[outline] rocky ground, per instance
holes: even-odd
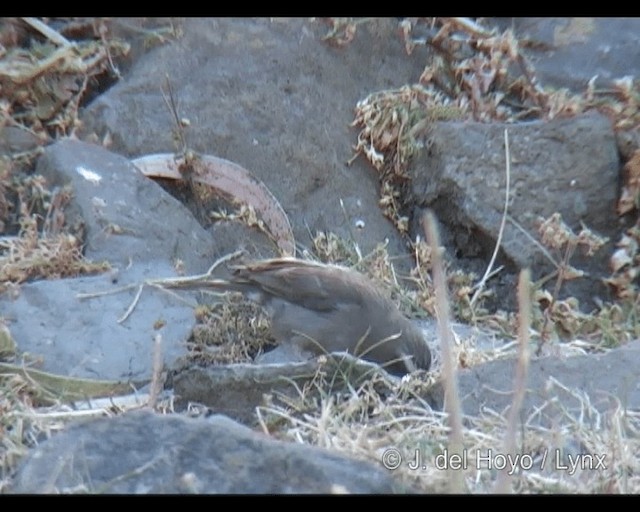
[[[303,19],[193,19],[185,20],[121,20],[108,26],[132,45],[128,56],[117,61],[122,75],[116,82],[103,80],[82,105],[69,138],[26,131],[6,122],[0,137],[0,148],[11,161],[41,146],[33,171],[63,206],[64,234],[82,239],[84,258],[105,266],[62,279],[25,279],[0,293],[0,312],[11,347],[0,363],[7,391],[0,407],[5,418],[19,418],[26,440],[12,422],[1,428],[3,472],[0,488],[6,492],[260,492],[447,492],[448,473],[435,464],[447,443],[439,359],[430,376],[416,375],[399,382],[357,361],[327,360],[269,365],[251,364],[261,349],[198,348],[192,333],[202,328],[199,308],[212,300],[195,293],[168,293],[157,280],[204,273],[214,261],[240,248],[255,257],[295,250],[299,256],[334,257],[368,271],[367,262],[392,262],[399,283],[407,285],[424,235],[419,219],[427,208],[436,212],[445,249],[455,323],[458,384],[465,420],[465,448],[471,453],[499,452],[514,388],[516,286],[519,268],[530,267],[535,281],[551,275],[534,296],[534,324],[518,454],[529,457],[536,469],[521,464],[511,488],[518,492],[637,492],[640,488],[640,451],[637,436],[640,396],[637,306],[626,307],[605,279],[612,279],[610,261],[625,231],[635,225],[637,212],[619,215],[623,169],[638,147],[638,125],[625,125],[607,109],[581,109],[549,119],[434,119],[412,139],[415,144],[399,182],[388,169],[375,167],[353,112],[357,104],[376,91],[394,91],[419,82],[433,49],[418,42],[433,35],[428,25],[413,19],[415,48],[407,54],[406,20],[382,19],[353,24]],[[581,94],[591,86],[608,91],[616,79],[637,74],[639,21],[622,19],[522,19],[486,19],[486,27],[512,28],[523,47],[541,84]],[[202,194],[200,175],[161,179],[145,155],[176,153],[187,162],[191,154],[209,154],[241,166],[241,179],[223,185],[231,164],[211,159],[209,182],[223,196]],[[571,230],[590,229],[573,248],[543,244],[538,221],[557,212]],[[405,297],[423,298],[407,308],[424,328],[438,360],[440,356],[432,303],[419,287]],[[484,274],[498,240],[501,245],[482,308],[469,307],[467,284]],[[491,490],[497,470],[470,464],[464,472],[469,491]],[[253,337],[262,327],[254,310],[251,331],[214,324],[226,336]],[[569,259],[585,275],[562,282],[553,272]],[[265,223],[256,222],[250,209],[234,217],[229,195],[249,202]],[[150,49],[139,35],[172,26],[162,43]],[[598,251],[587,258],[579,249],[598,236],[604,240]],[[21,382],[35,379],[39,387],[26,404]],[[508,129],[510,173],[506,174],[504,129]],[[3,219],[8,244],[15,210]],[[386,185],[398,186],[400,196],[388,201]],[[547,453],[555,455],[555,467],[540,468]],[[159,414],[128,411],[151,404]],[[421,469],[410,467],[417,453],[425,458]],[[508,215],[503,214],[508,181]],[[207,213],[218,210],[217,223]]]

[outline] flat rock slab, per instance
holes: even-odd
[[[112,418],[103,418],[75,425],[40,445],[28,456],[19,469],[11,489],[12,493],[132,493],[137,494],[164,493],[247,493],[274,494],[297,493],[387,493],[400,490],[389,473],[373,464],[347,458],[319,448],[277,441],[256,433],[224,416],[217,415],[206,419],[192,419],[174,415],[162,416],[147,412],[135,412]]]
[[[529,423],[548,427],[558,424],[566,413],[578,417],[582,412],[587,420],[593,419],[595,414],[614,411],[618,406],[631,410],[640,411],[640,381],[638,371],[640,367],[640,341],[635,341],[603,354],[567,357],[547,357],[531,360],[528,372],[527,392],[520,417],[527,419]],[[490,362],[459,372],[459,388],[464,414],[472,416],[479,416],[490,410],[505,414],[512,402],[516,362],[510,358]],[[583,400],[586,400],[594,410],[585,409]]]
[[[289,397],[292,401],[300,397],[300,391],[320,373],[333,377],[327,378],[332,384],[332,389],[342,390],[349,386],[357,387],[367,380],[377,375],[389,382],[398,379],[389,375],[377,365],[354,357],[344,353],[334,353],[302,362],[288,361],[280,363],[257,364],[237,364],[221,366],[205,367],[192,366],[176,371],[171,380],[176,399],[175,407],[186,408],[186,404],[193,403],[204,405],[216,413],[226,415],[247,425],[254,426],[258,423],[256,408],[268,406],[273,397]]]
[[[76,295],[117,289],[124,283],[172,275],[170,265],[156,261],[151,264],[139,264],[122,274],[122,278],[116,285],[109,275],[37,282],[22,285],[16,297],[0,296],[0,308],[9,320],[9,326],[20,353],[28,354],[27,361],[36,361],[38,369],[59,375],[100,380],[143,381],[151,378],[155,336],[161,335],[164,361],[169,365],[187,352],[185,343],[195,323],[193,308],[167,294],[152,288],[145,288],[132,314],[124,322],[119,322],[133,302],[137,289],[89,299],[80,300]]]

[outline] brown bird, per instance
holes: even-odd
[[[391,373],[401,375],[416,369],[428,370],[431,362],[431,354],[420,329],[402,314],[371,280],[356,271],[334,265],[317,263],[293,258],[276,258],[235,266],[230,280],[212,280],[200,283],[197,287],[208,287],[239,291],[247,297],[263,306],[271,318],[271,329],[278,342],[293,344],[298,351],[316,354],[345,351],[355,356],[378,363]]]

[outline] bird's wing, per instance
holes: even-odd
[[[313,310],[322,311],[328,311],[361,304],[366,291],[362,294],[362,286],[369,286],[359,274],[336,267],[298,260],[285,258],[280,258],[236,267],[233,278],[236,283],[244,283],[258,286],[263,292]]]

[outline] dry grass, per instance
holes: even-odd
[[[5,181],[5,198],[11,195],[15,198],[14,204],[7,210],[19,210],[18,218],[19,230],[16,236],[0,236],[0,292],[11,283],[17,284],[34,279],[52,279],[82,275],[104,271],[109,268],[108,263],[91,263],[82,256],[82,238],[70,233],[65,223],[64,209],[71,198],[71,192],[65,188],[52,193],[46,188],[44,180],[38,176],[22,177],[15,182]]]
[[[568,413],[558,419],[553,429],[545,429],[535,425],[535,418],[528,418],[518,428],[513,451],[505,452],[504,439],[511,427],[505,411],[488,411],[480,417],[464,417],[462,432],[465,466],[459,472],[469,493],[493,492],[502,462],[507,462],[508,486],[504,491],[522,493],[551,493],[558,492],[581,493],[632,493],[640,491],[640,442],[639,438],[640,414],[618,408],[605,415],[598,413],[591,405],[588,398],[574,390],[574,394],[582,399],[583,409],[581,416]],[[381,388],[381,381],[369,380],[357,388],[337,391],[331,387],[332,376],[317,375],[311,386],[303,389],[297,402],[260,408],[263,425],[273,424],[278,426],[265,432],[277,438],[336,450],[392,469],[405,488],[426,492],[451,492],[451,480],[443,465],[451,433],[448,417],[445,413],[432,410],[420,397],[427,385],[421,378],[409,377]],[[605,468],[599,468],[597,456],[604,458]],[[430,382],[440,377],[436,375],[428,377]],[[507,454],[512,457],[508,462],[502,456]],[[574,466],[577,460],[582,466]]]
[[[196,314],[198,320],[189,343],[189,358],[195,362],[202,364],[225,364],[251,361],[267,348],[274,345],[274,340],[270,333],[268,318],[263,310],[255,304],[244,300],[237,294],[231,294],[224,297],[221,301],[205,306],[198,307]]]

